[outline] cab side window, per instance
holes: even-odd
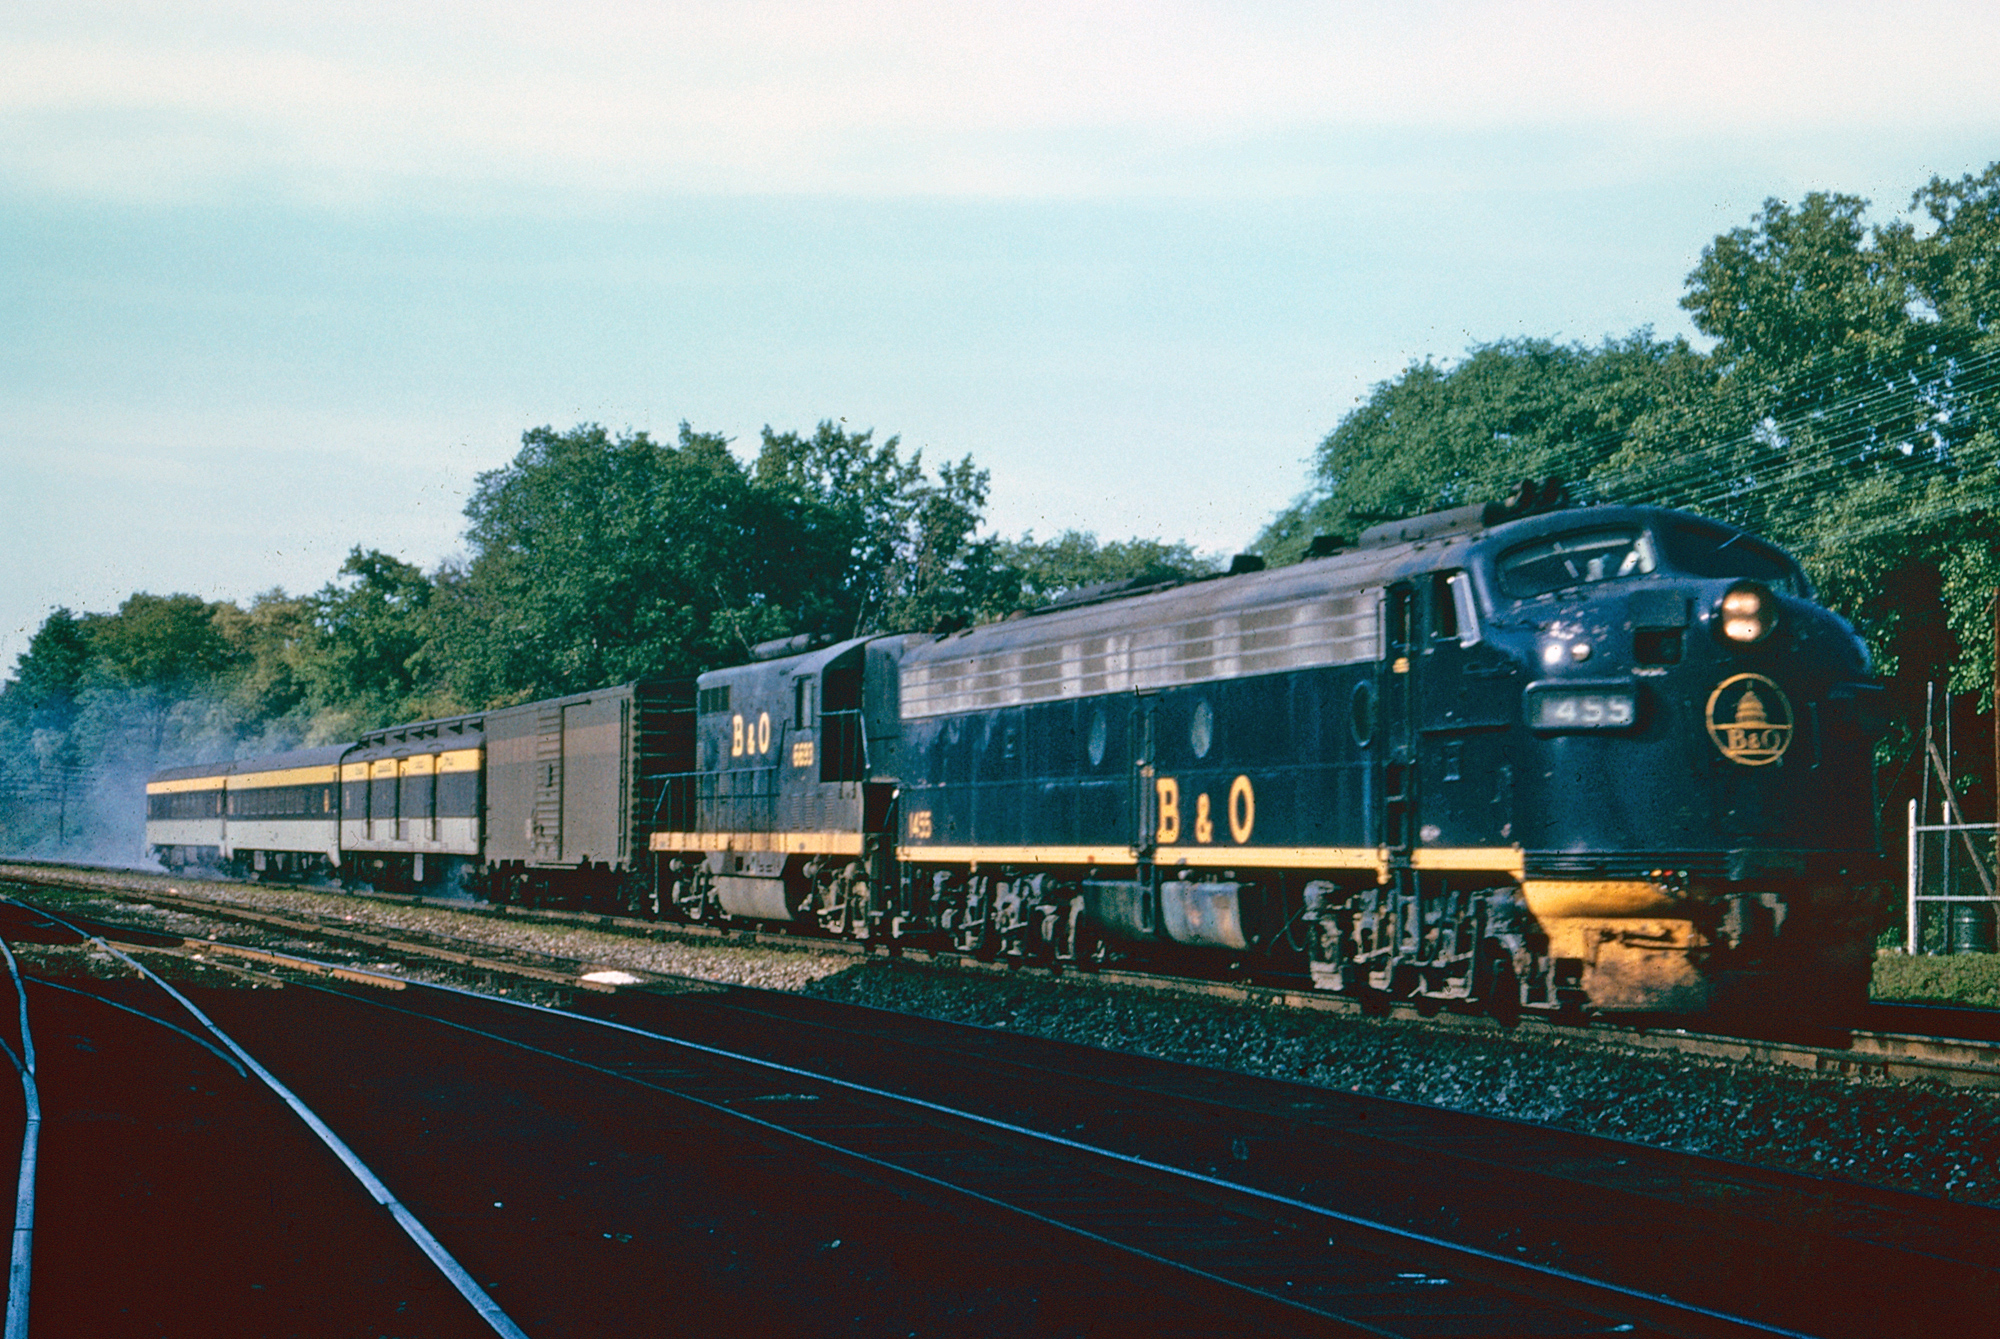
[[[1459,636],[1458,614],[1450,583],[1452,574],[1439,572],[1432,575],[1429,585],[1429,627],[1431,639],[1435,641],[1454,640]]]
[[[1470,647],[1483,640],[1478,612],[1470,577],[1463,571],[1442,571],[1433,574],[1427,588],[1428,623],[1430,639],[1434,642],[1457,641],[1461,646]]]

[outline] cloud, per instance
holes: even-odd
[[[1315,135],[1625,126],[1650,136],[1993,124],[2000,99],[1978,61],[1938,59],[1939,47],[1993,49],[2000,11],[1973,4],[1537,3],[1026,3],[958,6],[903,0],[833,3],[513,4],[359,5],[184,3],[133,13],[126,5],[46,5],[14,22],[0,42],[0,172],[46,191],[160,200],[243,188],[345,202],[424,189],[504,190],[511,186],[620,192],[1061,195],[1229,187],[1284,191],[1288,172],[1270,170],[1274,150],[1312,181]],[[1228,164],[1239,157],[1259,166],[1238,182]]]

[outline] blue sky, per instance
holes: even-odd
[[[593,421],[670,435],[682,419],[753,447],[760,426],[804,429],[829,416],[992,471],[991,524],[1007,535],[1075,527],[1235,551],[1307,483],[1311,448],[1370,387],[1415,360],[1518,334],[1593,341],[1640,327],[1688,333],[1676,299],[1704,244],[1772,197],[1830,188],[1868,196],[1887,218],[1931,175],[1959,176],[2000,158],[2000,13],[1971,4],[993,4],[543,4],[395,6],[238,3],[88,4],[11,5],[0,37],[0,668],[9,665],[52,606],[108,611],[135,589],[234,598],[323,585],[356,543],[430,567],[456,551],[472,478],[509,460],[524,428]]]

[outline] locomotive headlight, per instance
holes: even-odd
[[[1776,621],[1776,603],[1769,590],[1756,582],[1738,582],[1726,592],[1718,606],[1716,616],[1721,635],[1725,640],[1742,645],[1752,644],[1762,640],[1769,634]]]

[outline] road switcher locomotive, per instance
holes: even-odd
[[[1309,977],[1314,987],[1425,1005],[1662,1015],[1785,1010],[1837,1017],[1863,1002],[1882,869],[1875,845],[1869,664],[1853,629],[1819,604],[1793,560],[1745,531],[1663,508],[1602,506],[1537,512],[1516,500],[1379,525],[1351,544],[1319,540],[1306,562],[1145,589],[1087,592],[1053,607],[945,635],[891,634],[830,645],[772,644],[759,660],[701,676],[691,712],[648,684],[372,734],[349,750],[162,773],[154,782],[149,838],[168,862],[207,858],[296,870],[302,863],[393,886],[457,877],[495,897],[590,896],[673,917],[795,924],[849,937],[947,941],[968,952],[1089,965],[1119,957],[1201,972],[1234,966]],[[258,778],[306,774],[358,779],[298,799],[292,848],[215,800],[200,818],[169,816],[176,795],[256,793]],[[452,833],[444,832],[446,777],[478,777]]]

